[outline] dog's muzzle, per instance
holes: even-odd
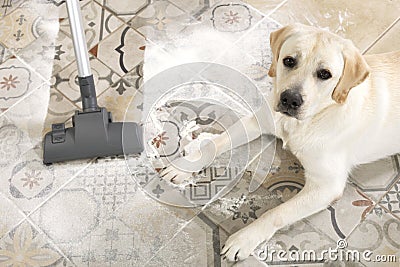
[[[295,117],[298,115],[299,111],[300,108],[303,103],[303,100],[301,94],[297,91],[299,90],[288,89],[283,92],[280,96],[280,101],[278,107],[278,111],[288,116]]]

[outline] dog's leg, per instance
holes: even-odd
[[[177,159],[172,162],[171,165],[161,172],[162,178],[177,184],[181,183],[190,178],[192,174],[200,171],[205,167],[212,163],[215,158],[216,157],[229,150],[249,142],[257,138],[262,134],[266,132],[264,129],[273,129],[273,126],[265,125],[267,120],[265,110],[260,109],[253,115],[244,117],[230,127],[223,133],[211,140],[206,140],[201,143],[199,150],[185,156]]]
[[[321,168],[306,170],[306,182],[304,188],[295,196],[286,202],[265,213],[259,218],[249,225],[230,236],[226,242],[221,254],[224,254],[228,260],[233,261],[241,260],[247,258],[260,243],[270,239],[277,230],[322,210],[329,206],[332,202],[340,198],[343,192],[347,178],[347,169],[336,166],[329,167],[329,163],[335,165],[328,161],[324,164],[326,168]]]

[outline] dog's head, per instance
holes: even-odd
[[[294,24],[280,29],[270,34],[270,42],[273,55],[272,63],[268,75],[274,78],[274,107],[276,111],[300,120],[311,117],[330,105],[344,103],[351,89],[365,80],[369,73],[369,67],[361,54],[351,41],[344,39],[325,30],[299,24]]]

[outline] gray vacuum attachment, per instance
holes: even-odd
[[[43,143],[43,162],[47,165],[52,163],[79,159],[112,156],[119,155],[138,154],[144,151],[141,126],[133,122],[112,122],[112,118],[111,113],[104,108],[98,107],[93,75],[91,73],[85,38],[84,36],[79,4],[78,0],[67,0],[67,5],[71,28],[78,68],[78,78],[82,101],[83,112],[77,110],[72,119],[73,127],[67,129],[63,123],[52,125],[52,131],[45,135]]]

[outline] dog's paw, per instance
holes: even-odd
[[[226,257],[228,261],[238,261],[243,260],[250,256],[250,255],[256,248],[260,244],[267,240],[261,232],[266,230],[259,227],[253,223],[230,236],[226,242],[221,252],[221,256]]]
[[[168,167],[160,172],[161,177],[165,180],[177,184],[181,184],[192,179],[193,179],[193,174],[199,173],[202,169],[212,163],[214,159],[215,155],[215,147],[213,143],[207,140],[204,145],[192,151],[187,155],[183,157],[178,158],[172,161]]]
[[[161,178],[169,182],[171,182],[178,185],[178,184],[182,184],[188,181],[193,178],[193,172],[190,172],[179,169],[173,165],[170,165],[165,169],[160,172],[160,174]]]

